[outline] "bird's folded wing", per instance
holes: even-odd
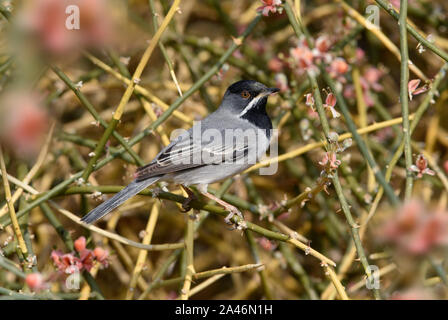
[[[206,165],[215,165],[223,163],[231,163],[247,155],[249,147],[247,141],[234,141],[230,143],[223,143],[223,141],[213,141],[193,140],[191,136],[175,141],[162,150],[156,158],[150,163],[137,169],[136,176],[137,182],[155,176],[180,171]]]

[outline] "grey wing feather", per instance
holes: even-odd
[[[142,181],[151,177],[195,167],[203,165],[200,163],[196,163],[191,160],[193,156],[196,152],[200,152],[200,145],[192,140],[190,134],[178,138],[175,140],[158,154],[154,160],[150,163],[137,169],[136,174],[136,181]]]
[[[136,181],[143,181],[151,177],[163,174],[171,173],[211,164],[214,165],[222,163],[227,160],[233,161],[247,155],[248,149],[248,144],[238,144],[234,142],[227,145],[221,141],[199,139],[193,139],[191,135],[191,130],[188,130],[189,135],[185,135],[181,138],[176,140],[165,148],[151,163],[137,169],[136,176]]]

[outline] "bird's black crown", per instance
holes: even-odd
[[[268,88],[264,85],[263,84],[253,80],[241,80],[239,81],[234,83],[230,86],[228,87],[227,91],[228,93],[237,94],[241,94],[244,90],[248,91],[251,95],[253,97],[257,96],[260,93],[267,90]]]

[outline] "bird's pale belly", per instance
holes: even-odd
[[[258,140],[257,146],[250,146],[249,154],[257,153],[255,158],[245,157],[242,159],[234,160],[237,162],[222,163],[215,165],[212,164],[177,172],[165,175],[163,180],[170,181],[176,184],[182,184],[186,186],[201,184],[210,184],[222,180],[240,173],[252,166],[261,158],[269,146],[269,141],[265,135],[262,138]]]
[[[190,169],[170,174],[165,176],[163,180],[171,181],[176,184],[182,184],[186,186],[200,184],[210,184],[227,178],[239,173],[252,166],[254,164],[246,164],[243,166],[240,164],[221,164],[219,165],[208,165],[200,167],[194,169]]]

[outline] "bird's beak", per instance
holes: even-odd
[[[280,91],[280,89],[276,88],[267,88],[261,92],[261,93],[257,96],[261,98],[266,97]]]
[[[279,92],[281,90],[278,88],[268,88],[266,94],[269,95]]]

